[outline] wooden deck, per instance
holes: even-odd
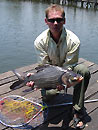
[[[74,130],[72,122],[70,116],[71,112],[70,111],[72,106],[70,105],[68,106],[66,106],[51,108],[49,110],[47,119],[45,123],[36,128],[36,130],[58,130],[62,130],[62,122],[64,122],[65,123],[70,121],[69,127],[66,129],[70,130]],[[41,94],[40,90],[34,91],[30,88],[26,86],[23,87],[19,89],[13,90],[10,89],[10,86],[17,81],[18,81],[17,77],[14,75],[12,71],[7,72],[2,74],[0,74],[0,98],[4,97],[8,95],[20,95],[25,97],[28,98],[38,99],[41,100]],[[91,73],[91,77],[88,89],[86,93],[86,99],[98,99],[98,65],[95,64],[84,59],[80,58],[79,60],[79,64],[85,64],[89,69]],[[98,102],[94,102],[92,103],[85,103],[85,107],[87,114],[86,112],[85,119],[86,125],[85,130],[93,130],[98,129]],[[56,105],[58,103],[60,103],[72,101],[72,96],[73,88],[69,88],[67,94],[65,95],[64,96],[63,91],[57,96],[53,98],[51,102],[47,102],[48,106],[50,104],[54,104],[55,101]],[[38,65],[36,64],[34,64],[32,65],[20,68],[18,69],[26,73],[31,72],[33,72],[35,67]],[[8,128],[1,124],[0,125],[0,130],[19,130],[21,129],[12,128]],[[32,125],[33,123],[33,121],[29,124]],[[35,123],[37,121],[35,120],[34,120]]]

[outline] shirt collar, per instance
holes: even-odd
[[[60,39],[58,40],[60,41],[66,38],[67,34],[65,27],[63,27]],[[49,38],[51,38],[51,34],[49,28],[48,30],[48,34]]]

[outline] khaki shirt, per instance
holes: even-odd
[[[34,42],[35,49],[38,56],[38,61],[42,64],[50,64],[57,65],[62,67],[71,66],[75,65],[78,61],[79,51],[80,42],[77,36],[72,32],[64,28],[63,28],[61,36],[58,43],[56,45],[56,42],[51,38],[49,29],[46,30],[39,35]]]

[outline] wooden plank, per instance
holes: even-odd
[[[38,63],[34,64],[33,64],[19,68],[17,69],[23,72],[28,72],[34,70],[38,65]]]
[[[10,71],[0,74],[0,80],[7,78],[10,76],[14,76],[13,75],[12,71]]]
[[[90,97],[94,96],[96,93],[98,93],[98,84],[94,84],[94,86],[93,87],[89,87],[89,89],[87,90],[86,96],[85,96],[85,99],[89,99]],[[94,87],[94,88],[93,87]]]
[[[98,102],[93,102],[89,103],[85,103],[85,106],[87,110],[88,115],[89,114],[93,112],[93,109],[94,111],[97,106],[98,108]],[[97,93],[90,98],[89,99],[89,100],[98,99],[98,93]]]
[[[89,69],[91,74],[93,74],[97,72],[98,72],[98,65],[96,64],[95,64],[89,67]]]
[[[92,111],[94,112],[90,114],[91,119],[92,121],[88,123],[88,126],[84,129],[87,130],[97,130],[98,128],[98,109],[94,110],[96,111]],[[98,108],[98,107],[97,106],[97,108]]]
[[[15,76],[14,76],[0,80],[0,86],[1,86],[8,83],[12,82],[17,80],[17,77]]]
[[[23,96],[27,98],[33,98],[34,100],[38,100],[40,99],[41,101],[41,94],[40,90],[34,91],[32,91],[32,89],[26,86],[25,86],[22,88],[15,90],[10,90],[10,86],[15,82],[11,82],[13,81],[13,77],[15,78],[16,78],[15,81],[17,81],[17,79],[16,77],[15,77],[11,71],[9,72],[7,72],[0,75],[1,80],[5,78],[9,78],[10,83],[6,83],[8,82],[5,80],[5,84],[0,86],[0,92],[1,96],[0,97],[3,97],[9,95],[19,95]],[[86,98],[88,97],[89,99],[92,95],[92,97],[97,94],[98,90],[97,89],[98,84],[97,79],[98,81],[98,75],[97,73],[98,69],[98,65],[95,64],[91,62],[87,61],[82,58],[80,58],[79,61],[80,64],[83,64],[87,66],[90,70],[92,75],[88,89],[86,94]],[[52,112],[50,109],[50,114],[48,115],[50,115],[48,119],[49,119],[49,122],[47,123],[51,123],[49,125],[49,128],[58,129],[56,128],[62,129],[60,128],[62,124],[63,116],[64,114],[62,113],[64,109],[64,113],[67,113],[64,107],[59,108],[61,109],[55,108],[57,109],[52,109]],[[72,100],[72,95],[73,94],[69,95],[69,91],[73,92],[73,88],[69,88],[71,89],[68,89],[68,95],[65,96],[71,96],[71,98],[68,97],[68,100],[64,98],[59,97],[63,95],[61,92],[61,95],[57,96],[53,99],[52,100],[51,102],[48,102],[48,105],[56,103],[61,103],[69,100],[69,98],[71,102]],[[21,72],[26,72],[31,71],[31,68],[33,71],[33,65],[31,65],[30,66],[19,68],[19,70],[23,71]],[[88,112],[92,110],[92,108],[89,103],[88,105],[86,105]],[[94,102],[95,106],[93,104],[93,107],[96,107],[96,105]],[[55,112],[56,110],[57,112],[57,113]],[[12,76],[11,78],[10,76],[11,76]],[[32,125],[32,122],[31,123]]]
[[[86,60],[82,58],[79,58],[79,60],[78,64],[83,64],[87,67],[89,67],[93,65],[94,65],[94,63]]]
[[[93,75],[90,80],[88,88],[86,92],[86,98],[88,98],[92,96],[98,92],[98,73],[97,73],[93,74]]]
[[[6,91],[5,93],[5,88],[3,89],[2,87],[2,92],[4,89],[4,93],[0,95],[0,97],[2,97],[10,95],[19,95],[24,96],[28,94],[33,93],[31,92],[34,92],[34,95],[34,96],[39,96],[37,95],[36,94],[36,90],[35,92],[33,91],[35,90],[33,90],[29,87],[28,86],[24,86],[24,87],[14,90],[12,90],[8,89],[11,91]],[[8,85],[8,84],[7,83],[7,85]],[[0,88],[0,90],[1,90],[1,89]],[[38,94],[39,94],[39,93],[38,92]],[[33,95],[33,94],[32,94],[32,95]]]
[[[4,85],[0,86],[0,96],[1,96],[12,91],[14,91],[10,89],[10,85],[11,86],[13,82],[12,83],[8,83]]]
[[[86,109],[88,114],[89,115],[85,117],[85,121],[87,122],[87,126],[86,124],[87,128],[86,126],[85,130],[91,130],[89,129],[96,130],[94,129],[98,128],[98,122],[97,124],[98,120],[98,102],[91,102],[93,103],[89,103],[85,104]],[[91,98],[89,99],[98,99],[98,93]]]
[[[81,64],[85,62],[86,60],[82,58],[79,58],[79,59],[78,63]]]
[[[4,84],[12,82],[17,80],[17,78],[13,72],[11,71],[10,71],[0,74],[0,86],[2,86]],[[35,68],[39,65],[38,64],[34,64],[32,65],[31,65],[23,67],[16,69],[18,70],[25,73],[30,72],[35,72]]]
[[[91,86],[95,84],[93,83],[98,83],[98,72],[96,74],[95,72],[92,76],[91,74],[91,77],[89,84]]]

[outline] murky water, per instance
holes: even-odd
[[[44,11],[49,5],[49,3],[43,2],[32,2],[28,1],[8,0],[0,0],[0,73],[5,72],[10,70],[37,62],[37,59],[33,44],[33,43],[35,39],[41,32],[47,28],[46,24],[44,22]],[[94,11],[93,9],[87,9],[89,10],[79,8],[63,6],[66,13],[66,22],[65,26],[68,30],[69,29],[75,33],[79,37],[81,42],[80,57],[82,57],[98,64],[98,11]]]

